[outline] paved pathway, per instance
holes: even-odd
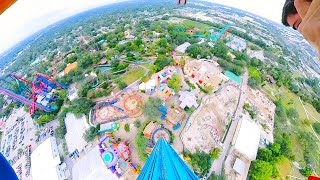
[[[237,108],[233,116],[233,118],[227,135],[223,144],[223,148],[221,153],[218,159],[214,161],[210,170],[208,174],[207,175],[208,178],[212,173],[213,172],[218,175],[221,175],[224,164],[226,158],[229,153],[231,147],[231,143],[233,138],[235,134],[236,128],[240,119],[239,115],[240,115],[243,110],[243,106],[246,98],[246,94],[245,93],[247,89],[248,73],[247,69],[244,75],[243,74],[243,79],[241,85],[240,93]]]

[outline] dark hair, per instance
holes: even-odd
[[[286,0],[283,8],[282,17],[282,24],[286,26],[290,26],[287,21],[287,17],[290,15],[295,14],[297,14],[297,11],[294,5],[294,0]]]

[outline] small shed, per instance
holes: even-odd
[[[237,174],[238,173],[239,175],[243,175],[245,172],[246,166],[245,161],[244,163],[241,159],[237,158],[234,164],[233,168]]]
[[[152,122],[150,122],[145,128],[143,132],[144,136],[145,137],[149,139],[151,138],[152,133],[156,127],[156,125]]]

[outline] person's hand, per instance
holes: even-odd
[[[299,15],[302,19],[302,21],[298,28],[298,30],[312,46],[314,46],[319,53],[320,51],[320,0],[295,0],[294,3]]]

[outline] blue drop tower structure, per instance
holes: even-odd
[[[153,149],[153,150],[137,179],[140,180],[151,180],[155,179],[160,180],[197,180],[199,179],[195,174],[189,167],[179,156],[166,140],[160,138]]]

